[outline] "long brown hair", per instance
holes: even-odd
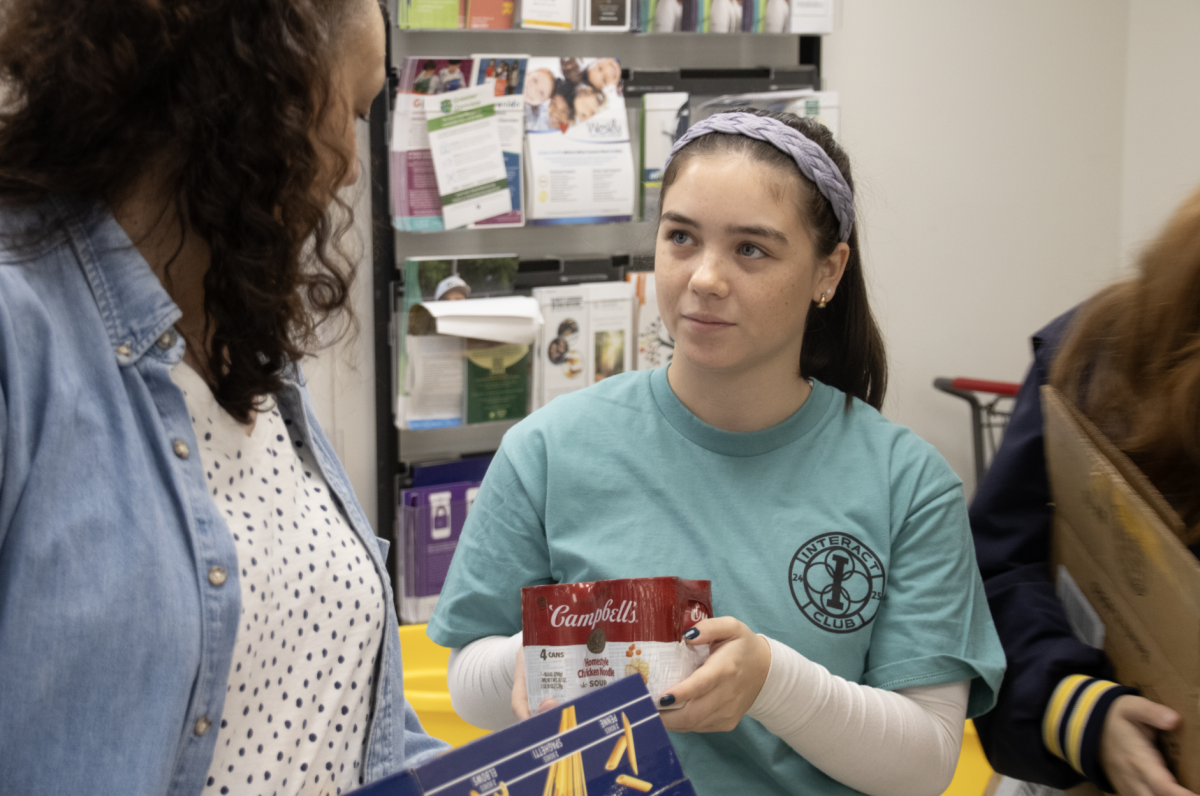
[[[1175,211],[1162,232],[1140,256],[1137,276],[1100,291],[1077,312],[1069,336],[1056,356],[1050,382],[1072,400],[1145,473],[1191,527],[1200,522],[1200,236],[1200,188]]]
[[[70,196],[87,208],[123,197],[156,155],[178,164],[167,177],[181,225],[207,242],[213,259],[204,281],[206,318],[213,338],[209,364],[218,402],[237,419],[246,422],[258,398],[279,391],[283,369],[317,346],[317,328],[346,308],[352,270],[339,242],[351,225],[349,208],[338,199],[340,221],[332,221],[327,192],[316,180],[341,182],[351,162],[324,130],[336,96],[331,86],[337,35],[360,2],[356,0],[10,0],[0,19],[0,209],[38,208],[55,196]],[[11,233],[7,242],[13,246],[56,232],[48,215],[38,228]]]
[[[864,276],[856,223],[847,242],[850,250],[847,264],[835,295],[822,310],[811,306],[807,316],[799,365],[799,375],[815,378],[847,393],[847,409],[853,396],[878,409],[882,407],[887,385],[887,364],[883,339],[870,308]],[[695,139],[675,154],[663,175],[662,194],[663,198],[685,163],[696,157],[718,153],[741,154],[795,175],[799,185],[797,204],[813,240],[814,253],[819,260],[830,256],[840,241],[840,224],[829,201],[801,172],[790,156],[768,143],[740,135],[713,133]],[[744,109],[740,111],[774,118],[792,127],[822,147],[837,166],[852,191],[853,183],[849,158],[828,129],[818,122],[791,114]]]

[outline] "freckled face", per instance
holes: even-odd
[[[812,242],[795,203],[797,176],[781,175],[764,164],[740,155],[707,155],[688,160],[664,196],[656,244],[655,272],[659,306],[665,325],[675,340],[674,361],[686,367],[728,373],[779,368],[798,374],[803,331],[810,304],[837,285],[841,270],[815,259]]]

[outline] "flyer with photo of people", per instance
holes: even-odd
[[[525,125],[524,101],[525,78],[529,54],[477,54],[472,56],[471,86],[488,85],[493,88],[496,116],[499,124],[503,154],[511,198],[512,210],[507,213],[471,224],[471,228],[492,227],[519,227],[525,224],[522,183],[522,159]]]
[[[426,96],[438,95],[468,87],[472,64],[471,58],[463,57],[422,56],[404,58],[396,99],[389,156],[391,181],[393,224],[398,229],[408,231],[439,231],[444,229],[442,204],[438,191],[427,126],[428,119],[424,101]]]
[[[526,143],[527,225],[617,222],[631,220],[634,214],[635,176],[628,121],[622,92],[620,64],[613,58],[537,57],[528,59],[523,93]]]

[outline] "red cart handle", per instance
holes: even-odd
[[[997,394],[1002,396],[1017,397],[1021,384],[1017,383],[985,380],[961,377],[957,377],[949,381],[953,389]]]

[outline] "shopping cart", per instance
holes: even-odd
[[[1007,425],[1020,384],[1016,383],[958,377],[952,378],[939,377],[934,379],[934,388],[967,401],[971,408],[973,442],[976,476],[976,484],[981,483],[1000,442],[1004,430]]]

